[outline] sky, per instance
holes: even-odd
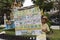
[[[24,4],[23,2],[23,7],[25,7],[29,6],[34,5],[32,1],[30,0],[25,0]]]

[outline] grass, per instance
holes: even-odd
[[[15,35],[15,29],[10,29],[12,30],[8,29],[10,30],[5,30],[6,34],[9,35]],[[2,32],[4,28],[1,28],[0,26],[0,32]]]
[[[53,30],[53,33],[51,34],[49,34],[50,39],[53,40],[60,40],[60,30]],[[15,29],[11,29],[13,30],[5,30],[7,35],[15,35]],[[0,32],[1,32],[3,28],[0,28]],[[26,34],[25,37],[27,37]]]
[[[53,30],[53,33],[49,35],[50,39],[53,40],[60,40],[60,30]]]
[[[15,30],[13,29],[11,30],[6,30],[6,34],[9,35],[15,35]]]

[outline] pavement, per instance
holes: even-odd
[[[6,39],[1,39],[0,37],[0,40],[4,40]]]
[[[20,36],[10,35],[4,34],[0,34],[0,40],[37,40],[35,39],[37,38],[33,39],[33,37],[26,37]],[[31,38],[32,39],[30,39],[30,38]]]

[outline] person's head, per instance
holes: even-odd
[[[42,23],[47,23],[48,19],[46,16],[42,16],[41,19]]]
[[[17,4],[19,7],[23,6],[22,2],[17,2]]]
[[[18,6],[16,2],[13,2],[13,6],[17,6],[16,7]]]
[[[6,21],[7,24],[11,24],[11,21],[9,20]]]

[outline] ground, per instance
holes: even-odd
[[[15,29],[7,30],[2,30],[5,29],[0,27],[0,32],[5,31],[7,35],[15,35]]]
[[[60,30],[53,30],[53,33],[49,35],[51,40],[60,40]]]
[[[48,35],[50,38],[50,40],[60,40],[60,30],[53,30],[53,33],[52,33]],[[15,33],[14,29],[10,30],[6,30],[6,34],[9,35],[15,35]],[[1,32],[3,28],[0,28],[0,32]]]

